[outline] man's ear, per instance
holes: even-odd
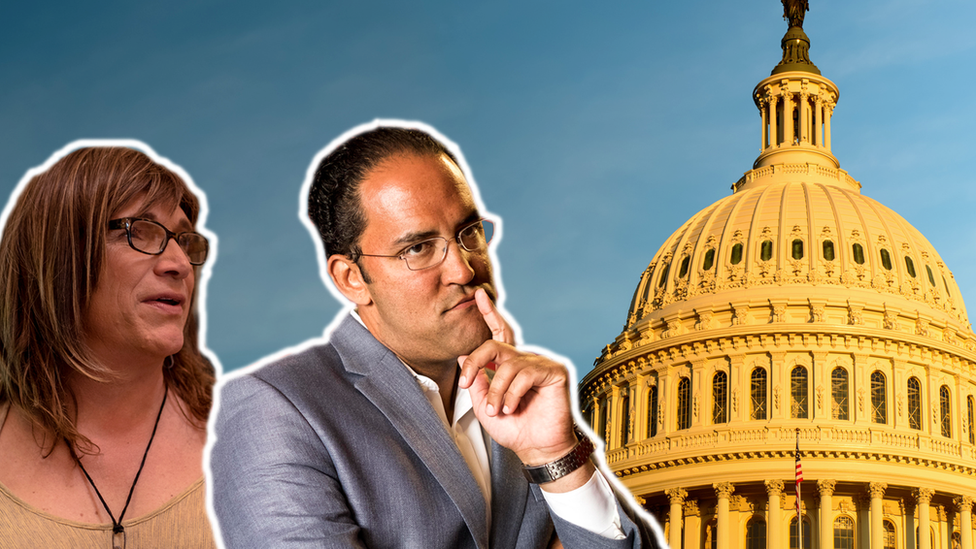
[[[341,293],[348,299],[359,306],[364,306],[372,303],[371,295],[358,265],[348,257],[340,254],[334,254],[327,259],[328,272],[333,282]]]

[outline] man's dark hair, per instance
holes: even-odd
[[[371,170],[388,158],[405,154],[428,156],[446,155],[457,165],[457,159],[444,145],[425,132],[417,129],[385,126],[358,134],[339,146],[323,159],[316,170],[309,192],[308,203],[308,216],[316,227],[322,240],[327,258],[335,254],[347,255],[356,260],[360,251],[359,240],[367,224],[359,191],[360,185]]]

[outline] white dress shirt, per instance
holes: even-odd
[[[468,389],[457,388],[455,397],[453,419],[448,419],[437,384],[431,379],[416,372],[401,360],[401,362],[414,377],[424,394],[452,437],[486,500],[487,520],[490,529],[491,519],[491,477],[490,473],[489,438],[482,428],[474,413],[472,400]],[[551,511],[564,520],[592,532],[611,539],[624,539],[615,498],[607,480],[597,468],[587,483],[577,489],[563,493],[552,493],[542,490],[543,495]],[[365,326],[357,312],[353,311],[352,316]]]
[[[409,366],[405,365],[414,376],[427,398],[453,438],[486,499],[487,519],[490,528],[491,487],[487,435],[483,430],[473,411],[473,404],[468,389],[456,389],[453,423],[448,421],[437,384],[429,378],[413,371]],[[552,493],[541,490],[551,511],[566,521],[611,539],[624,539],[614,496],[605,478],[597,470],[586,484],[574,490],[563,493]]]

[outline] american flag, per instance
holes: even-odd
[[[801,482],[803,481],[803,477],[801,459],[801,455],[799,447],[799,430],[797,430],[797,434],[795,456],[795,479],[796,501],[796,510],[799,519],[801,496]]]

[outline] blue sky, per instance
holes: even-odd
[[[461,145],[488,208],[504,218],[504,239],[498,250],[509,311],[519,320],[526,340],[572,358],[582,376],[603,347],[620,332],[637,279],[663,241],[693,214],[725,195],[759,153],[759,117],[750,93],[780,59],[779,41],[786,29],[779,1],[466,2],[241,2],[197,0],[149,4],[131,2],[21,3],[6,6],[0,26],[0,196],[7,196],[26,170],[78,138],[136,138],[183,167],[207,194],[210,205],[208,228],[219,235],[219,251],[208,290],[208,343],[228,371],[321,333],[340,307],[319,280],[313,240],[297,218],[299,188],[314,154],[345,130],[378,117],[422,120]],[[968,304],[976,304],[976,182],[971,165],[976,147],[976,36],[971,31],[976,5],[969,0],[877,0],[853,2],[813,0],[804,27],[812,42],[811,58],[842,90],[832,124],[834,153],[868,195],[898,212],[928,236],[956,277]]]

